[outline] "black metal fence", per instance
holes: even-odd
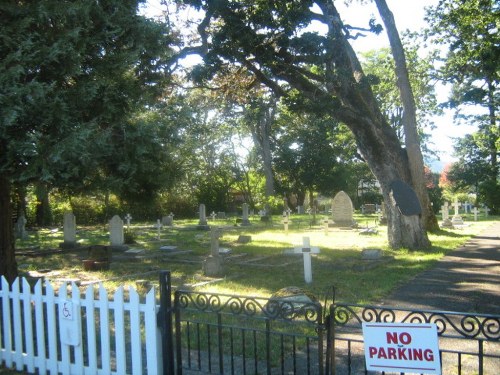
[[[243,296],[202,293],[179,289],[175,294],[176,357],[177,369],[192,372],[231,374],[323,374],[323,335],[322,308],[319,303],[301,303]]]
[[[492,315],[405,309],[386,307],[334,303],[326,311],[320,303],[291,301],[181,290],[176,290],[171,301],[170,274],[161,274],[160,279],[162,297],[158,321],[164,337],[164,374],[189,374],[206,373],[229,374],[317,374],[322,375],[369,374],[365,367],[362,328],[362,322],[405,323],[435,323],[438,329],[442,374],[465,374],[496,375],[500,373],[500,316]]]
[[[438,330],[442,374],[464,374],[495,375],[500,373],[500,316],[495,315],[477,314],[423,310],[417,310],[338,303],[330,307],[330,315],[333,319],[333,334],[335,340],[331,355],[335,360],[335,366],[332,372],[339,374],[367,374],[364,359],[362,328],[362,322],[399,323],[435,323]]]

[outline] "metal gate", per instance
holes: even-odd
[[[361,329],[362,322],[409,323],[435,323],[438,328],[440,351],[443,374],[465,374],[496,375],[500,366],[500,316],[494,315],[403,309],[388,307],[333,303],[326,309],[319,303],[305,303],[264,298],[199,292],[188,290],[175,290],[172,306],[172,292],[170,284],[170,275],[167,271],[160,276],[161,305],[158,321],[163,334],[163,346],[164,374],[185,374],[206,373],[229,374],[367,374],[364,361],[363,340]]]

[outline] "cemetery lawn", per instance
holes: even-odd
[[[321,300],[335,288],[335,300],[352,303],[376,303],[400,285],[407,282],[419,273],[433,266],[440,258],[489,226],[497,218],[493,217],[474,222],[472,217],[466,217],[467,226],[461,229],[447,229],[428,236],[434,245],[427,251],[390,250],[387,245],[386,226],[377,226],[377,215],[354,215],[360,228],[350,230],[330,227],[327,233],[322,223],[323,217],[318,216],[317,225],[310,225],[310,218],[306,215],[293,215],[287,234],[281,223],[281,216],[273,218],[273,224],[261,222],[258,217],[251,219],[252,226],[240,226],[234,219],[209,221],[209,225],[223,228],[220,245],[223,260],[223,274],[219,277],[205,277],[202,271],[203,260],[210,254],[210,232],[196,229],[197,220],[175,220],[175,227],[163,227],[158,241],[158,232],[151,223],[136,224],[129,227],[135,242],[128,245],[130,251],[113,251],[110,269],[103,271],[84,271],[83,260],[88,259],[88,246],[97,244],[109,245],[108,226],[94,227],[78,227],[77,237],[80,247],[72,249],[60,249],[59,245],[63,240],[63,232],[61,228],[30,230],[27,238],[16,242],[16,255],[20,276],[29,278],[33,283],[42,278],[50,280],[56,288],[64,281],[76,281],[84,289],[101,281],[110,293],[121,285],[134,286],[143,295],[150,285],[158,286],[159,272],[163,270],[171,270],[173,288],[187,288],[200,291],[266,297],[287,286],[301,287],[313,293]],[[312,255],[312,283],[308,284],[304,282],[302,254],[284,254],[295,247],[301,247],[303,237],[309,237],[311,247],[319,247],[321,253]],[[382,249],[382,257],[377,260],[363,260],[361,254],[364,249]],[[252,237],[250,242],[241,241],[241,235]],[[366,235],[366,228],[374,229]]]

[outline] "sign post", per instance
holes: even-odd
[[[410,372],[413,373],[441,375],[440,357],[438,343],[437,326],[431,323],[421,324],[391,323],[373,323],[363,322],[362,326],[363,330],[366,367],[370,371]]]

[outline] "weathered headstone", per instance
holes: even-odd
[[[474,221],[477,221],[478,217],[478,211],[477,207],[474,207],[472,210],[472,212],[474,216]]]
[[[442,222],[441,226],[447,228],[451,228],[454,226],[449,218],[449,206],[448,202],[445,202],[443,206],[441,208],[442,218],[443,222]]]
[[[454,207],[454,216],[453,216],[451,221],[453,226],[459,225],[457,226],[464,225],[464,223],[462,218],[459,214],[459,208],[461,204],[456,200],[455,201],[453,205]]]
[[[304,208],[304,206],[300,205],[298,205],[297,208],[297,214],[303,214],[305,213]]]
[[[76,237],[76,219],[73,213],[69,211],[64,213],[63,220],[64,243],[59,244],[60,247],[65,249],[70,248],[77,246]]]
[[[156,230],[157,228],[157,240],[160,241],[161,239],[161,233],[162,225],[160,219],[157,219],[157,221],[155,225],[154,226]]]
[[[111,246],[122,247],[124,246],[124,235],[123,222],[121,218],[117,215],[116,215],[114,216],[113,216],[109,223],[110,241]]]
[[[18,239],[26,239],[27,237],[26,228],[25,228],[27,220],[26,219],[24,215],[20,215],[17,220],[15,224],[15,237]]]
[[[204,261],[202,267],[203,273],[207,276],[211,277],[216,276],[221,276],[223,269],[222,264],[222,260],[219,254],[219,238],[221,233],[219,228],[212,228],[210,233],[211,237],[211,241],[210,254]]]
[[[323,220],[324,231],[325,235],[328,235],[329,227],[329,225],[330,221],[328,217],[325,217]]]
[[[243,203],[242,208],[242,220],[241,225],[243,226],[247,226],[251,225],[250,221],[249,220],[249,207],[247,203]]]
[[[217,218],[220,219],[226,219],[226,213],[224,212],[218,212],[217,214]]]
[[[209,228],[207,221],[206,214],[206,208],[205,204],[200,204],[199,209],[199,218],[198,229],[203,229],[208,230]]]
[[[332,202],[332,215],[333,221],[335,226],[350,227],[354,224],[353,219],[353,207],[352,202],[348,195],[343,191],[339,191],[335,196]]]
[[[162,225],[170,227],[174,226],[173,225],[173,221],[174,215],[173,213],[169,213],[171,214],[162,217]]]
[[[490,209],[486,206],[484,206],[484,209],[485,217],[488,217]]]
[[[217,213],[214,212],[216,211],[212,211],[212,214],[211,212],[210,216],[213,222],[214,221],[217,219]]]
[[[374,214],[376,212],[376,208],[375,204],[364,204],[363,207],[363,213],[366,214]]]

